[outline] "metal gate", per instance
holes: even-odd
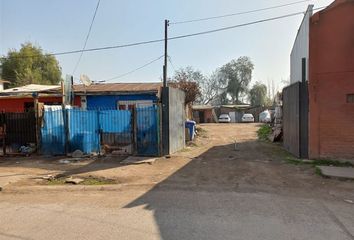
[[[59,110],[61,109],[52,110],[48,109],[44,111],[44,115],[41,132],[42,136],[42,153],[54,155],[80,150],[85,153],[100,152],[102,147],[106,153],[110,153],[114,151],[124,154],[155,155],[159,155],[159,113],[157,105],[151,105],[128,110],[91,110],[73,109]]]
[[[308,104],[308,86],[307,82],[303,83],[297,82],[283,89],[283,144],[285,149],[297,157],[302,158],[308,158],[308,113],[309,109]]]
[[[20,147],[24,145],[26,146],[30,144],[36,144],[36,120],[34,111],[30,111],[28,112],[4,112],[0,113],[0,122],[1,128],[3,132],[2,137],[3,135],[5,145],[3,147],[4,150],[6,150],[6,146],[10,146],[10,149],[17,151]]]
[[[154,105],[150,107],[136,108],[136,124],[137,154],[140,155],[155,156],[159,154],[159,110],[157,105]]]

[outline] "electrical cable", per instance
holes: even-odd
[[[95,81],[98,82],[106,82],[114,80],[120,78],[124,77],[137,71],[148,66],[157,61],[161,59],[164,55],[162,55],[157,58],[139,67],[125,73],[121,74],[117,76],[102,80]]]
[[[85,50],[87,44],[92,28],[93,24],[95,20],[96,16],[100,3],[101,0],[98,0],[94,13],[93,18],[92,18],[90,26],[85,40],[84,45],[82,49],[83,50]],[[74,75],[80,62],[84,52],[81,52],[81,53],[76,64],[72,73],[72,75]]]
[[[310,0],[304,0],[300,1],[292,2],[291,3],[273,6],[271,7],[262,8],[253,10],[246,11],[234,13],[221,15],[209,17],[195,19],[187,20],[182,21],[170,22],[170,25],[182,24],[196,22],[205,21],[215,19],[223,18],[241,15],[258,12],[274,9],[280,8],[297,4],[312,1]]]
[[[254,21],[236,25],[205,31],[177,36],[168,38],[168,40],[174,40],[201,35],[208,34],[221,31],[247,26],[275,20],[282,19],[298,15],[304,14],[306,12],[302,11],[301,12],[297,12],[293,13],[265,19]],[[106,50],[122,48],[144,45],[155,43],[163,42],[165,40],[163,39],[154,39],[156,40],[151,40],[139,42],[130,43],[121,45],[117,45],[101,47],[87,49],[81,50],[76,50],[61,52],[53,53],[49,53],[45,55],[57,56],[72,54],[84,52],[88,52]],[[36,57],[38,55],[30,55],[26,56],[17,56],[20,58],[32,57]],[[326,7],[319,7],[312,10],[319,10],[324,8]],[[9,57],[1,57],[5,59]]]

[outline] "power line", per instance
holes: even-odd
[[[157,58],[139,67],[127,72],[114,77],[102,80],[97,81],[100,82],[106,82],[111,81],[116,79],[121,78],[128,75],[133,73],[143,68],[148,66],[149,65],[150,65],[155,62],[161,59],[164,55],[162,55]]]
[[[272,21],[276,20],[290,17],[306,13],[303,11],[300,12],[298,12],[284,15],[276,17],[264,19],[247,23],[230,26],[216,29],[205,31],[190,34],[182,35],[178,36],[169,38],[168,40],[172,40],[190,37],[207,34],[223,31],[236,28],[252,25],[253,25],[265,22]],[[318,10],[323,8],[325,7],[322,7],[313,9],[314,10]]]
[[[303,0],[301,1],[291,2],[291,3],[279,5],[263,8],[252,10],[234,13],[222,15],[215,16],[202,18],[188,20],[172,22],[170,24],[172,25],[189,23],[196,22],[205,21],[215,19],[230,17],[234,16],[241,15],[258,12],[274,9],[280,8],[297,4],[312,1],[310,0]]]
[[[170,56],[168,56],[168,60],[172,67],[175,72],[176,70],[177,69],[173,66],[175,65],[173,64]]]
[[[177,36],[168,38],[168,40],[173,40],[190,37],[218,32],[241,27],[258,24],[260,23],[282,19],[298,15],[304,14],[306,12],[304,11],[300,11],[302,12],[297,12],[293,13],[265,19],[255,21],[236,25],[205,31]],[[122,48],[131,47],[156,43],[162,42],[165,40],[163,39],[154,39],[156,40],[151,40],[139,42],[125,44],[121,45],[117,45],[101,47],[87,49],[81,50],[77,50],[61,52],[53,53],[46,54],[46,55],[55,56],[74,54],[84,52],[89,52],[106,50]],[[27,56],[18,56],[18,58],[19,58],[35,57],[39,55],[29,55]],[[312,10],[319,10],[324,8],[326,7],[319,7]],[[5,59],[9,57],[1,57]]]
[[[85,50],[87,44],[91,31],[93,24],[95,20],[96,16],[100,3],[101,0],[98,0],[94,13],[87,35],[84,43],[83,50]],[[72,74],[74,75],[80,62],[84,52],[82,51],[75,66]]]

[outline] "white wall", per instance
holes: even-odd
[[[290,83],[292,84],[294,83],[302,80],[302,58],[306,58],[307,67],[306,68],[306,80],[308,80],[308,68],[309,46],[309,31],[310,17],[312,16],[313,12],[313,5],[309,5],[305,15],[298,31],[293,48],[291,52],[290,61]]]

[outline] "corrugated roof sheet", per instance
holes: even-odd
[[[192,105],[192,109],[195,110],[202,110],[213,109],[214,107],[215,106],[207,105]]]
[[[159,92],[160,88],[162,87],[162,83],[106,83],[102,84],[93,84],[89,86],[79,85],[74,85],[74,92],[98,93],[101,92]]]
[[[34,84],[30,84],[28,85],[27,85],[20,87],[11,88],[1,91],[1,93],[26,93],[39,92],[43,92],[53,90],[59,90],[61,86],[57,85],[44,85]]]

